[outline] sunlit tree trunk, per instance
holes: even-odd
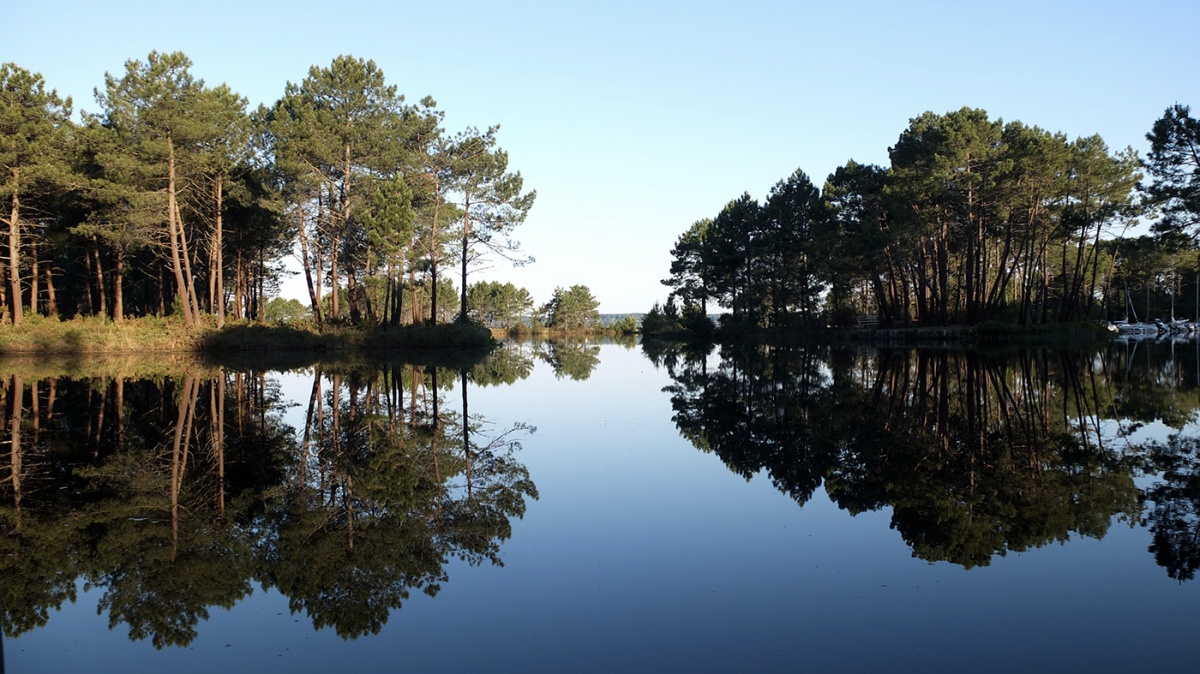
[[[183,266],[185,255],[181,241],[181,224],[177,220],[178,210],[176,199],[176,161],[173,140],[169,131],[166,136],[168,154],[168,223],[169,245],[171,257],[172,271],[175,277],[182,312],[186,325],[191,326],[195,324],[196,318],[191,309],[188,286],[185,280]]]
[[[30,310],[34,315],[38,314],[41,306],[40,294],[40,287],[41,277],[38,252],[38,247],[36,241],[30,241],[30,250]]]
[[[123,249],[119,247],[116,250],[116,259],[114,264],[113,281],[113,302],[112,317],[115,322],[122,322],[124,313],[123,304],[123,283],[124,253]]]
[[[96,294],[93,304],[94,315],[100,317],[107,314],[107,301],[104,282],[103,269],[100,253],[100,246],[98,236],[93,235],[92,240],[92,245],[89,252],[89,266],[94,275]]]
[[[56,317],[59,315],[56,297],[56,292],[53,280],[52,265],[43,266],[44,281],[46,289],[46,314],[51,317]]]
[[[11,168],[13,186],[10,203],[10,215],[8,233],[9,307],[9,317],[12,324],[17,325],[21,323],[23,318],[21,285],[20,280],[20,217],[19,182],[20,172],[19,168]]]
[[[183,261],[186,289],[186,301],[192,313],[193,323],[198,322],[201,314],[199,302],[195,286],[195,281],[192,269],[192,254],[189,250],[184,223],[180,213],[178,204],[176,201],[176,221],[181,257]]]

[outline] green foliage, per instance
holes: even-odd
[[[490,327],[508,329],[518,324],[522,318],[530,314],[534,305],[533,296],[524,288],[518,288],[510,282],[502,283],[495,281],[481,281],[471,285],[467,291],[468,314],[470,318]]]
[[[668,285],[688,313],[711,297],[731,312],[722,321],[726,335],[771,329],[774,334],[814,332],[829,324],[851,325],[858,316],[876,315],[883,326],[975,324],[1001,319],[1027,325],[1096,319],[1112,294],[1115,257],[1105,250],[1104,240],[1123,233],[1140,211],[1133,191],[1141,175],[1133,151],[1111,152],[1097,135],[1067,141],[1067,137],[1016,122],[992,121],[984,110],[965,108],[944,114],[924,113],[912,119],[889,152],[889,169],[849,162],[829,176],[821,195],[801,170],[774,185],[762,207],[747,193],[727,204],[711,221],[697,221],[676,242]],[[653,315],[651,330],[675,330]]]
[[[609,327],[610,330],[618,334],[636,334],[638,331],[638,320],[632,316],[626,316],[612,323]]]
[[[432,97],[410,106],[373,61],[340,54],[325,67],[313,66],[300,83],[287,83],[279,101],[248,114],[245,99],[225,85],[210,86],[192,74],[192,62],[183,52],[151,52],[144,60],[130,59],[97,90],[98,114],[85,115],[82,127],[71,124],[71,101],[61,101],[40,78],[9,62],[0,66],[0,225],[9,224],[3,318],[19,324],[24,306],[47,315],[109,315],[117,322],[130,315],[177,315],[190,326],[207,323],[203,315],[262,320],[284,269],[283,259],[299,249],[317,323],[330,319],[365,326],[448,321],[458,293],[444,283],[446,261],[461,252],[463,316],[469,266],[496,254],[519,264],[530,262],[512,236],[536,199],[497,142],[498,126],[447,135]]]
[[[642,317],[641,328],[642,333],[648,335],[658,335],[678,332],[683,328],[679,319],[677,307],[671,297],[665,307],[656,302],[650,310]]]
[[[30,182],[37,178],[36,174],[46,168],[43,163],[55,156],[57,143],[68,139],[64,132],[70,131],[71,99],[60,99],[55,90],[48,90],[40,73],[32,73],[13,63],[2,63],[0,67],[0,137],[0,168],[4,169],[2,198],[9,199],[17,185],[12,171],[28,170]]]
[[[706,255],[708,230],[712,225],[712,219],[703,219],[694,223],[689,229],[679,236],[671,252],[672,260],[669,277],[661,282],[672,288],[672,296],[680,298],[685,306],[698,305],[702,313],[707,313],[707,301],[712,294],[709,265],[711,255]]]
[[[357,322],[363,317],[358,281],[375,272],[380,265],[391,261],[394,274],[396,256],[411,242],[412,190],[400,184],[418,121],[394,85],[387,85],[384,74],[374,62],[340,54],[325,68],[312,67],[300,85],[288,83],[284,98],[275,104],[269,117],[275,153],[299,213],[304,203],[314,200],[318,217],[311,221],[311,239],[326,249],[311,251],[330,264],[327,278],[331,286],[340,286],[345,275],[350,320]],[[328,316],[334,320],[342,318],[342,299],[334,294]]]
[[[368,199],[356,205],[355,217],[365,230],[366,243],[378,259],[386,260],[391,256],[405,255],[410,246],[414,232],[415,218],[412,189],[401,174],[387,178],[364,177],[364,187],[369,193]]]
[[[311,320],[311,309],[294,298],[287,299],[276,297],[269,300],[264,310],[264,317],[268,322],[285,323],[293,323]]]
[[[598,326],[600,321],[599,303],[585,285],[573,285],[568,289],[556,288],[550,301],[539,310],[547,326],[552,329],[572,330],[587,329]]]
[[[459,202],[461,222],[461,297],[460,319],[466,319],[469,310],[468,285],[469,267],[488,253],[496,254],[520,265],[532,262],[532,258],[518,257],[519,243],[512,238],[512,231],[524,221],[536,198],[536,191],[522,194],[523,180],[519,172],[508,173],[508,153],[497,147],[496,135],[500,127],[494,126],[481,133],[473,127],[455,137],[448,151],[452,157],[450,177],[452,186],[461,198]]]
[[[728,203],[714,219],[705,236],[705,250],[710,260],[705,266],[712,285],[711,295],[717,298],[719,305],[732,310],[735,317],[746,320],[757,321],[758,315],[757,310],[763,298],[761,281],[755,274],[756,246],[755,235],[759,224],[760,206],[745,192],[741,197]]]
[[[41,75],[28,72],[12,63],[2,63],[0,67],[0,201],[6,202],[0,210],[0,222],[7,231],[7,278],[8,318],[14,325],[22,322],[23,306],[21,279],[22,271],[22,247],[37,241],[53,222],[55,202],[62,197],[70,180],[67,167],[73,126],[70,120],[72,101],[60,99],[54,90],[47,91]]]
[[[1189,106],[1174,104],[1155,123],[1146,138],[1152,144],[1144,165],[1154,180],[1145,190],[1153,205],[1161,211],[1163,218],[1154,225],[1158,231],[1185,231],[1195,236],[1200,225],[1200,122],[1191,116]]]
[[[765,286],[760,312],[766,315],[768,324],[775,327],[792,324],[791,314],[797,314],[801,325],[811,325],[818,321],[820,310],[820,297],[832,275],[825,265],[833,246],[827,209],[819,191],[804,172],[798,169],[793,174],[773,187],[762,209],[756,240],[755,274]]]

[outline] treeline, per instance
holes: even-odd
[[[551,297],[546,303],[536,307],[532,295],[524,288],[519,288],[512,284],[493,281],[480,281],[469,286],[467,294],[468,318],[488,327],[513,331],[545,329],[572,332],[594,332],[600,330],[631,334],[637,331],[637,320],[629,316],[605,327],[599,312],[599,302],[587,286],[576,284],[568,288],[556,287]]]
[[[107,74],[95,97],[100,110],[73,121],[71,99],[61,99],[39,76],[10,63],[0,66],[0,196],[5,203],[0,222],[6,227],[0,300],[5,321],[18,325],[28,310],[50,316],[105,315],[116,321],[128,316],[179,314],[188,324],[260,316],[290,254],[299,254],[314,319],[382,325],[436,321],[466,316],[467,275],[481,256],[497,255],[518,263],[526,261],[511,235],[531,208],[536,193],[523,191],[521,173],[508,170],[508,154],[497,145],[497,127],[447,133],[442,113],[430,97],[409,105],[373,61],[340,55],[327,67],[312,67],[301,83],[288,83],[279,101],[250,111],[246,99],[223,85],[211,86],[193,77],[185,54],[152,52],[145,61],[130,60],[120,75]],[[457,312],[448,311],[443,286],[451,274],[460,277]]]
[[[1098,135],[1075,139],[1018,122],[993,121],[983,110],[965,108],[942,115],[926,113],[914,118],[890,150],[890,167],[848,163],[830,174],[821,190],[800,170],[775,185],[761,205],[747,193],[727,204],[715,217],[696,222],[676,240],[669,277],[662,282],[672,288],[667,305],[652,312],[652,320],[661,328],[705,325],[709,300],[730,311],[727,321],[762,328],[853,323],[857,316],[874,316],[885,326],[969,324],[998,321],[1029,325],[1123,316],[1132,282],[1147,293],[1178,295],[1184,276],[1196,271],[1194,242],[1178,234],[1196,223],[1200,201],[1195,174],[1200,127],[1184,107],[1176,106],[1147,134],[1154,148],[1145,163],[1130,149],[1113,153]],[[1123,248],[1123,235],[1138,218],[1154,215],[1160,207],[1169,215],[1160,222],[1160,237]],[[1144,168],[1156,179],[1152,188],[1139,190]]]

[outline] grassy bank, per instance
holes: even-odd
[[[63,321],[32,315],[19,326],[3,325],[0,329],[0,355],[15,355],[132,353],[196,351],[201,331],[188,328],[182,321],[156,318],[131,319],[117,323],[101,318],[81,318]]]
[[[391,329],[371,329],[301,325],[269,325],[249,323],[232,323],[219,330],[212,326],[189,327],[179,320],[155,318],[128,319],[119,323],[97,318],[84,318],[65,321],[34,317],[20,325],[0,327],[0,355],[96,354],[194,352],[215,353],[245,353],[306,352],[370,353],[403,350],[489,350],[494,343],[488,329],[473,325],[403,326]]]

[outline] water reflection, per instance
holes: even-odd
[[[588,379],[593,371],[599,363],[600,345],[584,339],[565,339],[540,342],[538,346],[538,357],[552,367],[557,378],[568,378],[575,381],[583,381]]]
[[[634,335],[604,336],[599,340],[586,337],[565,337],[524,341],[508,341],[501,344],[489,357],[473,366],[470,373],[471,381],[485,386],[510,385],[531,375],[536,361],[550,365],[556,379],[568,379],[574,381],[587,381],[600,362],[601,344],[616,344],[630,350],[638,346]]]
[[[522,425],[498,429],[467,407],[469,369],[395,364],[384,367],[314,367],[302,430],[285,423],[286,404],[274,376],[192,366],[152,378],[116,373],[68,378],[38,372],[13,374],[0,381],[0,397],[5,401],[0,512],[0,571],[3,575],[0,622],[6,637],[18,636],[45,624],[54,610],[76,597],[77,579],[101,594],[99,608],[114,629],[124,625],[132,639],[149,639],[156,647],[188,645],[213,607],[230,608],[259,584],[279,591],[318,628],[330,627],[345,639],[377,632],[414,590],[434,596],[447,580],[447,561],[500,564],[500,544],[511,536],[511,522],[538,493],[527,470],[514,456],[521,438],[534,429]],[[443,400],[457,381],[462,407],[451,410]]]
[[[647,356],[670,371],[673,419],[681,434],[701,450],[717,455],[730,469],[747,478],[762,471],[778,489],[803,505],[822,486],[832,501],[851,514],[891,508],[891,524],[919,558],[971,567],[987,565],[996,556],[1068,540],[1072,535],[1102,538],[1114,522],[1147,522],[1156,538],[1151,550],[1173,578],[1190,579],[1200,564],[1200,473],[1196,440],[1186,428],[1199,406],[1194,354],[1119,344],[1101,355],[1039,351],[989,355],[977,351],[726,348],[715,366],[705,351],[646,345]],[[1140,427],[1154,421],[1172,428],[1166,441],[1138,439]],[[1135,477],[1152,476],[1149,488],[1139,490]]]
[[[1146,490],[1144,498],[1148,508],[1144,523],[1148,525],[1153,535],[1153,542],[1150,549],[1159,565],[1163,566],[1171,578],[1181,581],[1193,579],[1200,564],[1200,462],[1200,439],[1174,434],[1164,443],[1155,443],[1153,447],[1155,463],[1162,468],[1161,479]]]

